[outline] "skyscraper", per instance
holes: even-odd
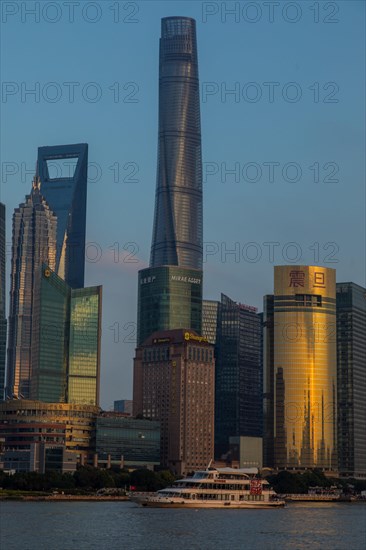
[[[32,362],[30,395],[31,399],[47,402],[62,402],[80,405],[99,405],[100,354],[101,324],[102,290],[101,286],[79,289],[72,289],[47,266],[43,264],[35,291],[32,334]]]
[[[336,284],[337,298],[337,360],[338,382],[338,438],[339,470],[340,474],[346,476],[366,478],[366,356],[366,288],[350,282]]]
[[[266,466],[274,466],[274,367],[274,295],[268,295],[264,297],[262,324],[262,333],[263,337],[262,346],[263,374],[263,464]]]
[[[142,344],[153,332],[188,326],[200,334],[202,321],[202,271],[174,266],[162,266],[157,268],[149,268],[139,271],[138,302],[138,332],[137,337],[138,345]]]
[[[220,302],[212,300],[202,300],[202,334],[210,343],[215,345],[217,340],[218,320],[218,315],[220,304]]]
[[[159,116],[158,159],[155,210],[150,262],[150,268],[140,271],[138,291],[138,345],[155,331],[188,327],[201,334],[202,307],[202,166],[198,67],[195,20],[185,17],[162,18],[160,45],[159,76]]]
[[[214,364],[213,347],[202,337],[190,330],[178,329],[154,333],[143,344],[137,348],[134,363],[134,376],[133,409],[134,415],[142,415],[153,420],[159,420],[161,424],[161,464],[171,469],[178,474],[185,474],[191,471],[206,467],[213,458],[214,444]]]
[[[230,438],[247,437],[261,438],[263,433],[262,412],[262,375],[261,352],[261,323],[260,318],[255,307],[237,303],[222,293],[218,311],[218,327],[216,339],[215,396],[215,455],[218,459],[229,451],[230,443]]]
[[[186,17],[168,17],[162,19],[160,45],[159,74],[159,127],[157,180],[155,210],[150,266],[157,267],[164,265],[173,265],[200,270],[202,269],[202,168],[199,87],[196,33],[196,21]]]
[[[87,189],[88,144],[73,144],[68,145],[40,147],[38,150],[37,173],[41,183],[41,191],[50,208],[57,217],[57,246],[55,262],[55,271],[71,288],[80,288],[84,287],[85,255],[86,211]]]
[[[6,222],[5,213],[5,205],[0,202],[0,401],[2,401],[4,397],[5,366],[6,348],[6,330],[7,326],[6,317],[5,290],[5,276],[6,254],[6,243],[5,220]]]
[[[317,467],[330,471],[337,471],[337,379],[336,356],[336,301],[335,270],[318,266],[290,266],[275,266],[273,303],[270,297],[266,297],[264,318],[265,382],[265,459],[274,461],[263,465],[284,468],[304,469]]]
[[[9,331],[6,394],[10,397],[29,398],[30,385],[32,320],[34,300],[34,291],[37,277],[43,262],[47,263],[51,268],[55,270],[57,219],[41,192],[39,178],[34,178],[31,192],[23,203],[14,211],[13,220],[10,299],[9,320]]]

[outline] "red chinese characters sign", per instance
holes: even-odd
[[[262,493],[262,481],[259,479],[252,479],[250,482],[250,494],[253,495],[261,495]]]

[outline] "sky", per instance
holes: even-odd
[[[156,177],[158,108],[158,67],[160,18],[177,15],[194,17],[197,22],[202,131],[204,208],[204,298],[219,299],[221,291],[237,301],[262,308],[263,296],[273,291],[273,265],[310,264],[336,268],[338,282],[350,280],[366,287],[365,254],[365,3],[361,1],[315,2],[305,0],[294,2],[209,2],[187,1],[17,2],[4,0],[1,4],[2,35],[1,40],[1,200],[7,206],[8,283],[10,279],[11,214],[30,189],[39,146],[86,142],[90,145],[87,218],[86,285],[103,285],[103,324],[101,378],[101,406],[112,409],[114,400],[132,397],[132,375],[136,333],[137,291],[137,271],[148,266],[151,241]]]

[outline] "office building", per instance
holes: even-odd
[[[261,332],[260,318],[255,307],[244,304],[237,303],[222,293],[218,309],[218,327],[216,341],[215,400],[215,457],[220,459],[230,452],[230,438],[250,437],[261,438],[263,433],[262,398]]]
[[[202,300],[202,334],[211,344],[215,345],[217,338],[218,322],[219,302],[212,300]]]
[[[134,363],[134,385],[133,404],[134,416],[140,415],[144,418],[161,421],[161,443],[160,448],[161,464],[178,474],[185,474],[190,471],[205,468],[213,458],[214,448],[214,378],[215,367],[213,346],[208,343],[206,339],[191,330],[179,329],[154,333],[142,345],[137,348]]]
[[[339,472],[341,476],[345,476],[366,479],[366,326],[366,288],[350,282],[336,284],[337,314],[337,361],[338,383],[338,444]]]
[[[137,339],[138,345],[142,344],[153,332],[178,328],[188,326],[201,335],[202,321],[202,272],[197,270],[180,268],[175,266],[163,266],[155,268],[149,268],[139,271],[138,296],[138,330]]]
[[[262,335],[263,385],[263,466],[274,467],[274,420],[275,416],[274,411],[274,318],[274,295],[266,295],[264,298],[262,322]]]
[[[122,400],[115,400],[114,403],[114,412],[123,413],[128,415],[132,415],[133,410],[133,401],[124,399]]]
[[[86,215],[87,193],[88,144],[74,144],[69,145],[50,146],[38,148],[37,173],[41,183],[41,192],[50,208],[57,217],[57,233],[56,237],[57,245],[54,271],[72,288],[84,288]]]
[[[202,229],[202,168],[199,83],[196,32],[196,24],[193,19],[186,17],[167,17],[162,19],[161,29],[159,65],[159,128],[157,181],[155,211],[150,266],[174,265],[202,271],[202,248],[203,242]]]
[[[99,402],[102,290],[100,286],[73,290],[44,263],[35,290],[35,303],[32,332],[32,361],[30,394],[32,399],[47,402],[62,402],[97,406]]]
[[[34,291],[40,269],[43,262],[47,263],[51,269],[55,269],[56,255],[56,242],[57,220],[40,190],[40,182],[39,178],[34,178],[31,192],[23,203],[14,211],[13,222],[9,321],[9,331],[7,369],[6,394],[9,398],[29,398],[30,392],[31,348],[32,336],[32,321],[34,301]]]
[[[202,248],[203,244],[202,209],[202,164],[198,65],[195,20],[185,17],[168,17],[162,19],[161,29],[159,65],[159,114],[158,159],[155,208],[150,264],[150,268],[139,273],[138,297],[138,345],[142,344],[153,332],[188,327],[201,334],[202,309]]]
[[[3,441],[2,448],[2,455],[0,459],[3,463],[6,470],[43,472],[50,468],[65,472],[74,470],[77,464],[84,464],[92,462],[95,448],[95,441],[96,419],[100,408],[92,406],[58,403],[42,403],[37,401],[16,399],[0,403],[0,437]]]
[[[6,311],[5,289],[6,281],[5,277],[6,255],[6,232],[5,227],[6,219],[5,212],[6,212],[4,204],[0,203],[0,403],[4,397],[5,371],[6,357],[6,334],[7,330]]]
[[[160,422],[149,420],[130,418],[117,413],[102,412],[98,417],[96,424],[96,446],[97,462],[100,467],[104,466],[109,467],[113,465],[117,465],[121,467],[129,467],[142,468],[146,467],[151,469],[160,464]]]
[[[337,471],[337,371],[336,348],[336,299],[335,270],[318,266],[299,266],[291,265],[274,267],[274,288],[273,305],[270,297],[266,297],[264,317],[264,347],[266,359],[265,370],[265,421],[270,423],[265,426],[266,438],[270,433],[270,437],[266,444],[265,458],[272,457],[274,463],[265,465],[281,469],[292,468],[298,470],[310,468],[320,468],[326,471]]]

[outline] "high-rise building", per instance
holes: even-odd
[[[86,212],[87,190],[88,144],[73,144],[68,145],[40,147],[38,150],[37,173],[41,183],[41,191],[50,208],[57,217],[57,248],[55,262],[55,271],[71,288],[80,288],[84,287],[85,254]]]
[[[222,293],[218,309],[218,325],[216,341],[215,396],[215,457],[220,458],[230,451],[230,438],[247,437],[261,438],[263,433],[262,410],[262,375],[261,352],[261,325],[260,318],[255,307],[236,303]]]
[[[202,271],[172,266],[164,266],[156,268],[149,268],[139,271],[138,312],[138,329],[137,340],[139,346],[154,332],[188,326],[200,334],[202,319]]]
[[[32,321],[35,288],[37,275],[43,262],[47,263],[51,269],[55,269],[56,253],[56,241],[57,219],[41,192],[39,179],[35,177],[31,193],[23,203],[14,211],[13,222],[9,321],[9,330],[7,372],[6,393],[8,397],[29,398],[30,384]]]
[[[199,82],[195,20],[187,17],[167,17],[162,19],[161,28],[159,70],[159,126],[157,179],[155,212],[150,266],[174,265],[198,270],[202,270],[202,169]]]
[[[114,403],[114,412],[123,413],[125,414],[132,415],[133,410],[133,401],[131,400],[121,399],[123,400],[115,400]]]
[[[7,328],[5,294],[5,276],[6,254],[6,237],[5,224],[6,220],[5,213],[5,205],[0,202],[0,401],[2,401],[4,397],[5,368],[6,348],[6,334]]]
[[[265,459],[274,461],[263,465],[281,469],[286,468],[303,469],[315,467],[330,471],[337,471],[337,375],[336,352],[336,293],[335,270],[318,266],[290,266],[275,266],[274,277],[274,296],[265,298],[264,327],[265,372],[264,380],[265,412]]]
[[[133,404],[134,416],[141,415],[146,418],[161,421],[161,441],[160,452],[162,465],[168,467],[178,474],[184,474],[190,471],[205,468],[213,457],[214,447],[214,348],[206,339],[190,330],[179,329],[154,333],[142,345],[137,348],[134,363],[134,381]]]
[[[263,464],[266,466],[273,466],[274,464],[274,371],[273,367],[274,363],[274,295],[266,295],[264,299],[262,322],[262,333],[263,337],[262,342],[263,380]]]
[[[185,17],[168,17],[162,19],[160,45],[159,72],[159,116],[158,161],[155,208],[150,267],[139,273],[138,300],[138,345],[155,331],[188,327],[201,334],[202,280],[202,253],[203,239],[202,216],[202,164],[199,91],[196,33],[196,25],[193,19]]]
[[[217,340],[218,320],[218,315],[220,302],[212,300],[202,300],[202,334],[210,343],[215,345]]]
[[[32,399],[47,402],[63,402],[99,406],[100,353],[101,329],[102,286],[79,289],[72,289],[47,266],[43,265],[41,269],[42,272],[35,290],[35,304],[32,333],[32,362],[30,395]]]
[[[366,478],[366,325],[366,288],[350,282],[336,284],[337,314],[337,360],[338,382],[338,443],[339,473],[343,476]]]

